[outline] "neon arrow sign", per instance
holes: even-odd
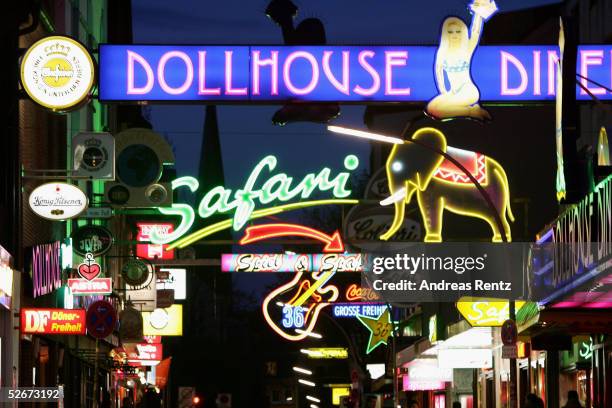
[[[241,246],[259,241],[278,237],[291,236],[301,236],[315,239],[325,243],[327,243],[322,252],[344,252],[344,246],[338,231],[336,231],[330,236],[318,230],[304,226],[295,224],[279,223],[275,224],[266,224],[248,227],[244,236],[240,242]]]
[[[278,173],[259,183],[258,179],[266,167],[270,172],[276,168],[277,158],[271,155],[267,156],[258,163],[249,176],[243,188],[233,191],[223,186],[216,186],[205,194],[198,206],[198,215],[202,218],[208,218],[215,214],[233,212],[233,217],[228,220],[208,226],[181,239],[191,228],[195,220],[195,211],[189,204],[175,203],[169,208],[159,208],[161,214],[178,216],[182,219],[173,232],[161,235],[156,229],[151,231],[150,241],[155,244],[165,244],[173,242],[166,250],[186,246],[220,230],[231,227],[237,231],[243,228],[248,220],[266,216],[294,209],[326,204],[356,204],[357,200],[341,200],[352,193],[346,186],[351,172],[359,166],[359,159],[353,154],[344,157],[343,165],[346,170],[331,178],[331,169],[326,167],[315,173],[308,173],[297,185],[293,183],[293,178],[284,173]],[[186,186],[193,193],[199,188],[199,181],[190,175],[172,181],[172,191]],[[304,201],[316,191],[323,192],[330,191],[335,199]],[[285,202],[298,198],[299,202],[256,210],[256,204],[269,204],[276,201]]]

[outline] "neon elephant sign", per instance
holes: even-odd
[[[442,242],[443,213],[445,209],[456,214],[483,219],[489,224],[493,232],[492,242],[502,242],[502,232],[507,240],[511,242],[511,232],[508,220],[515,221],[510,206],[510,196],[507,177],[502,166],[493,159],[479,153],[468,151],[447,146],[446,138],[442,132],[433,128],[423,128],[416,131],[411,138],[415,143],[406,142],[394,145],[386,164],[387,178],[391,196],[381,202],[382,205],[394,204],[395,208],[394,220],[389,230],[379,238],[386,241],[395,234],[404,221],[405,207],[415,193],[426,231],[425,242]],[[487,202],[476,187],[455,165],[436,152],[425,149],[416,142],[430,146],[434,149],[445,152],[466,167],[491,198],[503,225],[503,231],[500,230]]]

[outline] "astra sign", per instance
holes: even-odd
[[[118,45],[102,44],[100,48],[100,65],[99,96],[102,101],[260,101],[290,100],[363,102],[374,101],[429,101],[438,94],[434,67],[436,46],[236,46]],[[555,46],[539,46],[480,46],[475,50],[472,62],[472,77],[481,94],[481,100],[500,101],[555,100],[556,77],[559,48]],[[611,87],[612,45],[579,46],[576,72],[607,87]],[[612,93],[583,79],[583,85],[601,99],[612,99]],[[588,93],[576,86],[577,99],[590,99]]]

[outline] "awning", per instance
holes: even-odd
[[[546,308],[529,317],[528,321],[525,325],[520,325],[521,331],[521,335],[535,335],[544,332],[558,331],[573,335],[586,334],[612,334],[612,309],[608,308],[604,309],[588,308]]]

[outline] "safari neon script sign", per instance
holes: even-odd
[[[214,187],[203,196],[197,209],[198,217],[207,218],[218,213],[232,213],[232,218],[226,222],[215,224],[193,234],[177,243],[170,245],[168,249],[185,246],[207,235],[230,226],[236,231],[241,230],[249,219],[275,214],[285,210],[329,203],[352,203],[357,200],[322,200],[304,201],[316,192],[330,192],[337,199],[348,197],[352,192],[346,187],[351,172],[359,166],[359,159],[353,155],[346,156],[342,164],[347,171],[340,172],[333,178],[330,168],[325,167],[317,173],[308,173],[300,182],[294,182],[294,178],[280,172],[264,180],[262,176],[265,171],[272,172],[276,167],[278,159],[270,154],[260,161],[253,169],[242,188],[234,191],[223,186]],[[182,219],[173,232],[161,235],[156,229],[151,230],[150,241],[155,244],[163,244],[175,241],[189,231],[195,221],[196,211],[189,204],[176,203],[168,208],[159,208],[160,213],[177,216]],[[172,190],[184,187],[195,193],[199,187],[199,181],[190,175],[172,181]],[[274,202],[285,202],[295,200],[300,202],[287,205],[256,210],[259,205],[266,206]]]
[[[121,45],[101,44],[100,49],[99,97],[101,101],[208,101],[212,100],[241,101],[305,100],[316,101],[429,101],[438,94],[435,69],[437,46],[279,46]],[[471,77],[480,90],[480,99],[487,101],[555,100],[558,54],[559,46],[524,45],[520,46],[480,46],[474,51],[471,63]],[[612,99],[612,93],[601,86],[611,87],[612,45],[584,45],[578,47],[576,72],[594,82],[582,80],[582,84],[600,99]],[[576,84],[576,99],[589,100],[589,93]]]

